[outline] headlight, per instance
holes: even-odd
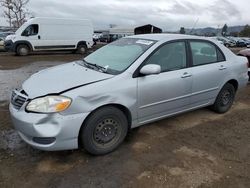
[[[60,112],[65,110],[69,107],[71,103],[71,99],[67,97],[61,96],[45,96],[47,97],[38,98],[31,101],[30,101],[26,107],[26,110],[30,112],[47,113],[51,113]]]

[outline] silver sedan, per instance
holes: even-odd
[[[222,45],[206,38],[183,35],[156,34],[126,37],[107,45],[91,54],[82,60],[58,66],[41,71],[33,75],[22,84],[22,89],[14,90],[11,97],[10,110],[14,126],[23,140],[34,147],[43,150],[65,150],[83,147],[90,153],[96,155],[106,154],[117,148],[125,138],[129,129],[181,113],[208,106],[216,112],[221,113],[227,112],[233,104],[236,92],[247,84],[248,78],[247,59],[243,57],[238,57]]]

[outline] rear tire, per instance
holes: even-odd
[[[211,108],[216,112],[219,113],[225,113],[230,109],[233,104],[235,97],[236,90],[235,89],[233,85],[229,83],[226,83],[221,90],[217,97],[215,102]]]
[[[124,113],[115,107],[110,106],[99,109],[92,114],[90,116],[87,120],[83,125],[80,132],[79,139],[85,150],[94,155],[103,155],[109,153],[113,151],[122,143],[125,138],[127,134],[128,128],[128,121]]]
[[[19,56],[25,56],[29,55],[30,51],[30,49],[27,45],[23,44],[19,45],[18,45],[16,50],[16,54]]]

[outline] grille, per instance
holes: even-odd
[[[19,110],[27,100],[28,99],[27,95],[23,90],[19,92],[20,91],[14,90],[12,92],[11,99],[11,103],[15,109]]]

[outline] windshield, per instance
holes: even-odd
[[[13,34],[11,33],[0,33],[0,37],[3,38],[8,37],[6,36]]]
[[[18,28],[20,29],[16,29],[18,30],[14,33],[17,35],[21,35],[21,34],[30,24],[32,19],[31,19],[26,22],[20,27]]]
[[[119,40],[109,44],[103,47],[86,57],[84,60],[89,63],[104,67],[108,70],[106,71],[109,72],[113,74],[118,74],[122,72],[126,69],[139,57],[155,43],[155,41],[149,40],[130,38],[123,38]]]

